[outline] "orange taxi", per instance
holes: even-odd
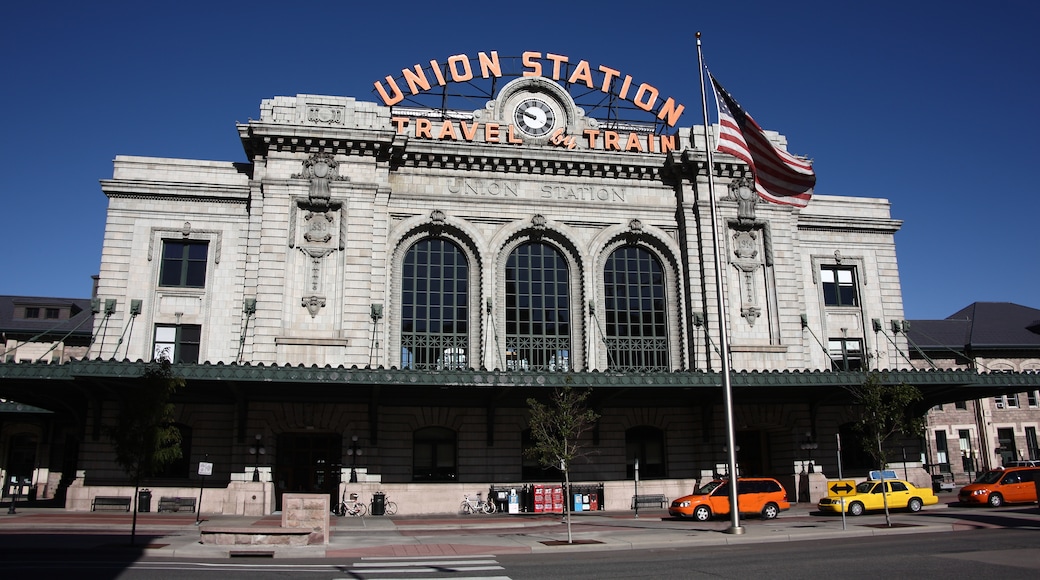
[[[671,501],[668,511],[672,517],[685,518],[692,518],[698,521],[707,521],[717,516],[730,514],[730,480],[713,480],[700,487],[695,493]],[[770,478],[739,478],[738,483],[738,511],[743,514],[759,514],[765,519],[778,518],[779,512],[791,509],[786,490],[777,480]]]

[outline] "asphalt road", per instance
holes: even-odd
[[[523,580],[653,578],[771,579],[818,578],[858,579],[899,578],[930,579],[1040,577],[1040,519],[1035,528],[985,529],[948,533],[848,538],[837,536],[832,540],[715,546],[698,551],[685,548],[575,553],[417,558],[360,558],[336,560],[244,559],[193,562],[146,559],[123,561],[57,553],[42,557],[38,554],[6,558],[2,565],[5,577],[100,579],[202,579],[211,580],[304,578],[309,579],[369,579],[486,578]]]

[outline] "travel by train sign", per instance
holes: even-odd
[[[395,107],[393,120],[397,133],[420,139],[507,144],[535,143],[572,149],[579,148],[625,152],[664,153],[678,148],[678,138],[674,130],[686,107],[671,96],[663,96],[658,88],[618,69],[562,55],[529,51],[518,57],[500,57],[496,51],[478,53],[475,58],[462,54],[401,69],[400,76],[389,75],[374,84],[374,92],[384,105]],[[551,81],[563,94],[600,95],[592,104],[573,102],[583,112],[603,125],[578,126],[565,120],[567,109],[565,99],[553,98],[553,91],[537,92],[516,97],[508,103],[508,110],[500,110],[497,118],[464,117],[443,102],[449,97],[460,98],[471,107],[500,98],[498,80],[508,77]],[[442,102],[425,109],[418,103],[423,99]],[[490,90],[473,89],[481,81],[491,86]],[[639,120],[623,119],[619,110]],[[431,109],[440,109],[440,114],[427,114]]]

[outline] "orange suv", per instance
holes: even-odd
[[[739,478],[738,483],[738,509],[741,514],[760,514],[765,519],[772,519],[777,517],[781,511],[790,510],[790,505],[786,491],[777,480],[770,478]],[[730,480],[713,480],[700,487],[695,493],[672,501],[668,510],[671,517],[692,518],[698,521],[706,521],[714,517],[729,514],[730,510],[729,492]]]
[[[1037,490],[1035,481],[1040,480],[1040,467],[1009,467],[988,471],[979,476],[974,482],[964,487],[959,491],[958,499],[961,504],[984,504],[994,507],[999,507],[1005,503],[1028,503],[1037,501]]]

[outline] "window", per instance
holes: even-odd
[[[154,477],[161,478],[172,478],[185,479],[189,478],[190,469],[192,430],[190,426],[178,423],[172,425],[180,434],[180,446],[182,453],[180,458],[172,462],[167,464],[156,473]]]
[[[1005,400],[1003,396],[999,396],[994,398],[994,401],[996,409],[1004,409],[1005,405]]]
[[[159,284],[165,286],[201,288],[205,286],[206,271],[208,251],[208,241],[182,241],[164,240],[163,245],[163,251]]]
[[[456,458],[456,433],[449,429],[441,427],[428,427],[417,429],[413,435],[413,481],[447,482],[455,481],[457,477]]]
[[[966,401],[958,401],[954,403],[955,405],[955,409],[958,410],[965,410],[967,409],[967,405]]]
[[[1038,447],[1037,431],[1036,427],[1028,426],[1025,429],[1027,451],[1029,455],[1029,460],[1040,460],[1040,447]]]
[[[854,270],[850,267],[845,267],[825,265],[821,267],[821,279],[824,296],[824,302],[826,306],[858,306]]]
[[[175,363],[197,363],[199,359],[201,338],[201,325],[157,325],[155,329],[153,359],[158,360],[168,360]]]
[[[1019,406],[1018,393],[1014,394],[1006,395],[1006,404],[1007,408],[1018,408]]]
[[[640,477],[645,479],[666,477],[664,434],[660,429],[650,426],[639,426],[626,430],[626,448],[627,478],[634,479],[635,473],[635,460],[639,459],[639,471]]]
[[[552,247],[541,243],[526,243],[514,249],[506,263],[506,367],[512,370],[529,370],[570,371],[569,278],[567,265],[562,255]]]
[[[832,370],[837,371],[854,371],[863,369],[863,354],[862,343],[860,339],[830,338],[828,347],[832,363]]]
[[[943,473],[949,473],[950,469],[947,439],[945,430],[939,429],[941,430],[935,430],[936,461],[939,466],[939,471]]]
[[[36,319],[40,318],[40,307],[26,307],[24,317],[27,319]]]
[[[1033,391],[1027,392],[1027,403],[1028,407],[1033,408],[1038,407],[1038,391]]]
[[[58,319],[60,315],[60,309],[56,308],[45,308],[45,319]]]
[[[418,242],[409,249],[404,261],[402,273],[402,292],[401,333],[402,368],[425,369],[463,369],[473,366],[468,359],[468,267],[465,257],[458,246],[447,240],[430,239]]]
[[[637,371],[651,371],[668,370],[667,329],[663,274],[660,262],[647,250],[635,247],[624,247],[613,252],[608,258],[604,268],[605,330],[609,367]]]
[[[974,463],[970,440],[971,438],[971,432],[967,429],[959,429],[958,434],[959,444],[961,452],[962,462],[962,469],[966,472],[974,472]]]

